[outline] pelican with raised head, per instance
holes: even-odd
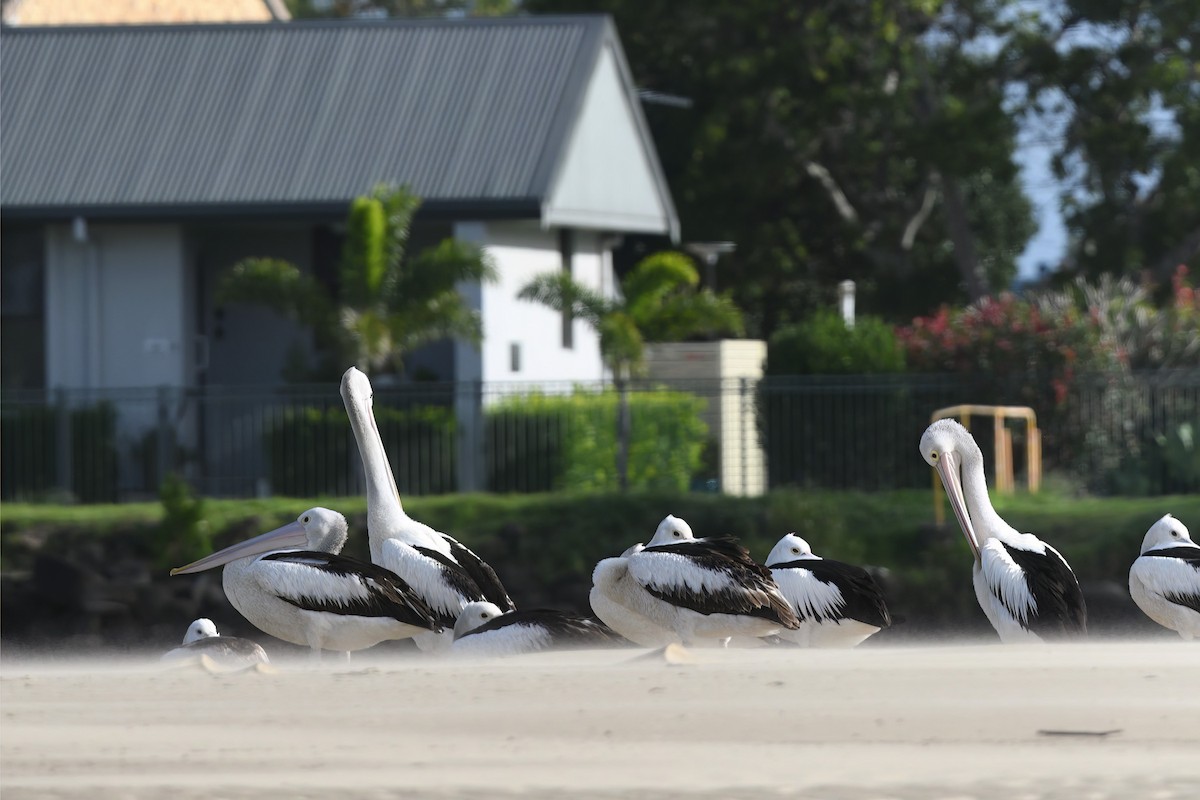
[[[808,542],[794,533],[788,533],[777,543],[768,556],[766,564],[780,590],[792,606],[800,622],[795,630],[780,630],[779,638],[807,647],[853,647],[893,623],[882,590],[870,574],[860,567],[814,555]]]
[[[1141,548],[1141,554],[1134,562],[1129,573],[1129,588],[1132,599],[1145,614],[1158,624],[1175,631],[1186,640],[1200,638],[1200,546],[1193,542],[1186,526],[1168,513],[1153,524],[1145,535]]]
[[[645,549],[628,551],[622,557],[602,560],[593,571],[592,610],[613,630],[638,644],[654,647],[674,643],[689,645],[701,640],[723,640],[736,636],[760,637],[798,626],[796,615],[773,581],[769,571],[752,560],[746,550],[729,538],[696,539],[686,521],[668,514]]]
[[[389,640],[409,638],[421,633],[442,631],[436,616],[410,586],[394,574],[374,564],[339,555],[347,536],[347,522],[340,513],[316,506],[291,523],[171,571],[172,575],[195,573],[224,565],[222,583],[229,602],[252,624],[267,634],[291,643],[310,647],[316,659],[324,649],[348,653]]]
[[[932,423],[922,436],[919,447],[922,457],[934,468],[946,490],[950,504],[974,556],[973,581],[978,603],[1004,643],[1032,642],[1075,637],[1086,635],[1086,606],[1076,577],[1059,551],[1032,534],[1017,532],[994,511],[987,490],[982,452],[970,433],[957,420],[945,419]]]
[[[463,608],[470,603],[481,601],[492,602],[504,611],[514,610],[515,606],[493,569],[458,540],[409,517],[404,509],[373,413],[373,392],[368,376],[351,366],[344,374],[341,383],[341,392],[363,464],[367,501],[367,523],[372,561],[394,572],[411,585],[435,613],[445,632],[436,634],[426,633],[415,637],[416,645],[423,650],[439,650],[449,647],[453,639],[452,630]]]

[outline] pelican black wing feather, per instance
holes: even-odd
[[[580,647],[602,645],[618,645],[629,644],[626,640],[598,619],[588,616],[582,616],[551,609],[513,610],[489,620],[478,627],[463,634],[461,638],[472,635],[499,630],[512,625],[535,625],[545,629],[550,633],[553,647]]]
[[[645,548],[642,552],[679,555],[689,559],[699,568],[725,575],[729,580],[728,588],[697,593],[686,586],[653,584],[645,587],[650,594],[674,605],[707,615],[720,613],[753,616],[771,620],[788,629],[798,628],[799,621],[794,611],[779,590],[768,569],[753,560],[746,549],[735,540],[727,538],[707,538]]]
[[[286,551],[264,555],[263,561],[278,561],[301,565],[340,577],[358,581],[366,588],[366,597],[334,598],[303,595],[296,597],[276,595],[282,600],[302,609],[350,616],[371,617],[390,617],[404,623],[440,632],[442,627],[431,608],[404,580],[386,568],[346,556],[317,551]]]
[[[486,598],[480,587],[466,569],[449,557],[435,549],[418,546],[413,546],[415,550],[440,564],[445,582],[469,602],[482,601]]]
[[[1044,554],[1004,544],[1004,548],[1024,573],[1029,590],[1037,605],[1037,614],[1031,614],[1023,624],[1026,628],[1044,639],[1067,638],[1086,635],[1086,606],[1077,579],[1065,562],[1053,549],[1047,546]],[[1018,619],[1016,610],[1010,609]]]
[[[892,617],[887,607],[883,591],[869,572],[858,566],[833,560],[813,558],[797,560],[781,564],[772,564],[771,569],[803,569],[812,572],[815,578],[823,583],[835,586],[840,592],[845,604],[840,616],[881,628],[891,627]]]
[[[451,555],[473,580],[486,600],[493,603],[503,611],[511,611],[515,609],[515,605],[492,567],[459,541],[446,534],[441,534],[450,546]]]
[[[1169,558],[1178,559],[1186,563],[1194,569],[1200,572],[1200,547],[1171,547],[1165,548],[1153,549],[1143,553],[1141,557]]]

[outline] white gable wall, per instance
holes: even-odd
[[[487,223],[460,223],[454,232],[457,237],[484,245],[499,272],[499,282],[482,286],[478,299],[483,313],[485,338],[480,351],[478,377],[459,373],[458,379],[481,379],[486,382],[552,382],[598,381],[606,377],[600,356],[598,333],[579,319],[572,323],[573,347],[563,347],[561,315],[545,306],[516,298],[521,289],[538,274],[562,270],[557,230],[544,230],[533,222],[491,222]],[[614,285],[610,254],[602,245],[602,235],[584,231],[575,231],[572,273],[579,282],[611,296]],[[520,371],[511,371],[511,345],[520,346]]]
[[[625,90],[612,44],[603,48],[586,91],[580,114],[570,137],[564,158],[543,210],[543,223],[548,226],[585,228],[613,231],[678,234],[669,199],[660,194],[656,180],[656,160],[640,130],[632,103],[638,101]]]

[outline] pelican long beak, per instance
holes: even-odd
[[[308,545],[307,535],[302,525],[296,520],[281,527],[240,543],[236,544],[186,565],[169,571],[171,575],[194,573],[214,568],[238,559],[274,551],[302,548]]]
[[[935,468],[944,486],[951,506],[976,560],[979,561],[979,542],[967,509],[961,482],[961,458],[957,453],[948,452],[943,454],[941,459],[937,461]]]

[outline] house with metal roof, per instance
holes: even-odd
[[[616,291],[610,251],[621,235],[634,232],[678,236],[678,221],[614,27],[606,16],[397,21],[393,20],[174,26],[5,28],[0,53],[0,222],[3,226],[3,379],[7,388],[93,388],[279,383],[288,351],[310,334],[257,307],[218,307],[212,296],[219,276],[245,256],[275,256],[333,280],[348,203],[381,181],[407,184],[425,200],[412,236],[416,247],[451,235],[478,243],[495,259],[500,281],[462,289],[485,320],[482,350],[449,343],[426,354],[420,368],[439,378],[480,381],[592,380],[603,376],[596,334],[580,322],[515,298],[519,288],[539,272],[561,269],[609,295]]]

